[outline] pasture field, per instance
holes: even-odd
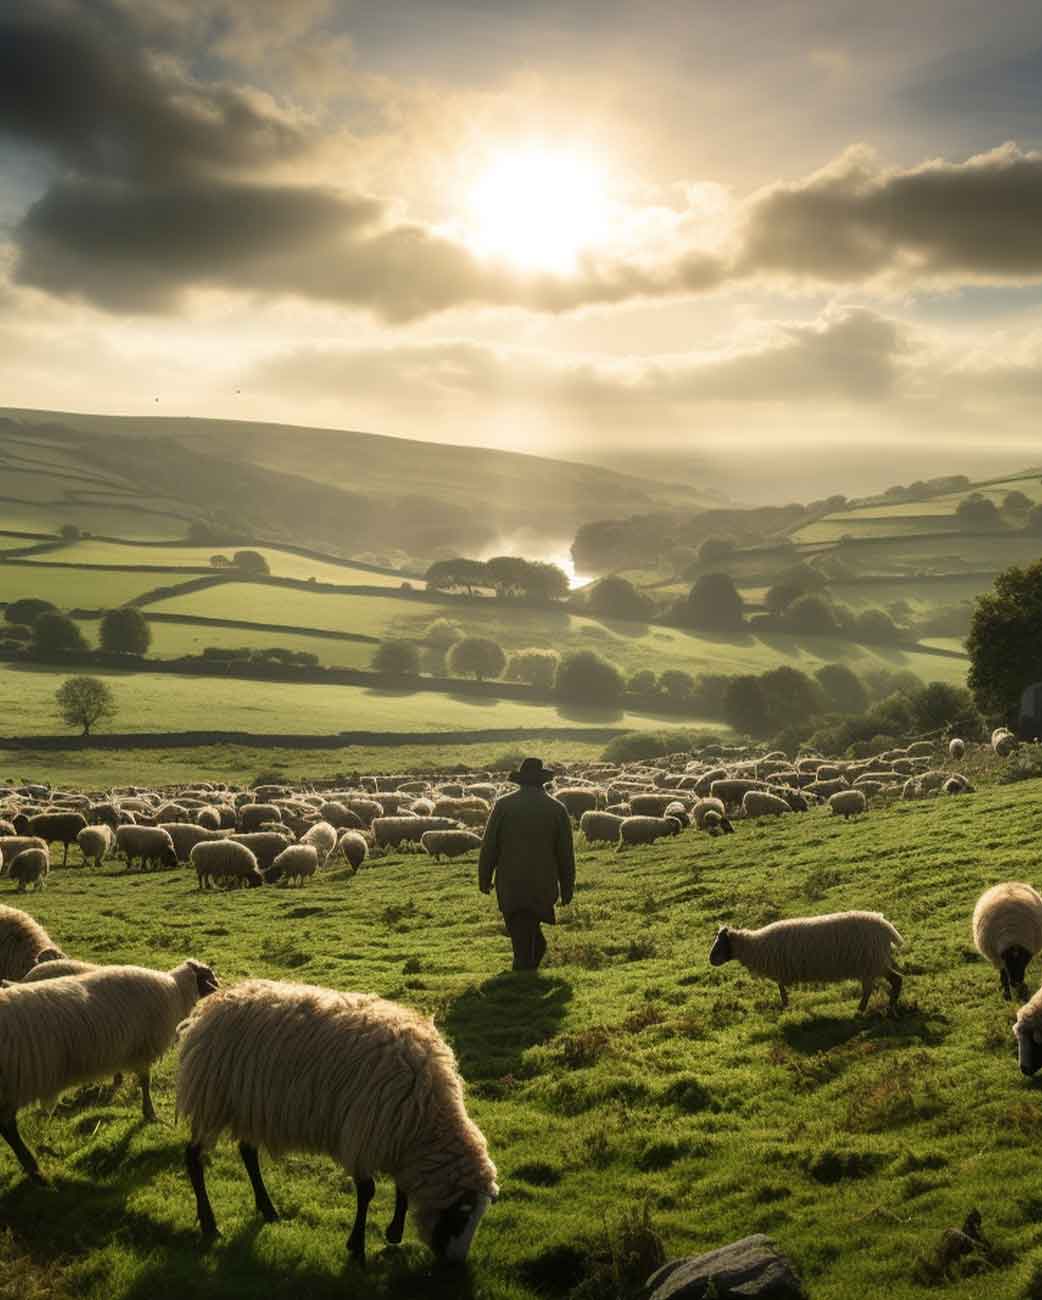
[[[828,583],[827,594],[838,603],[847,605],[856,610],[866,607],[884,607],[894,601],[905,601],[919,613],[924,613],[931,608],[973,600],[977,596],[991,588],[992,581],[984,577],[967,577],[956,580],[935,580],[925,577],[914,581],[848,583],[837,581]]]
[[[804,526],[792,534],[792,540],[799,543],[839,542],[845,535],[860,540],[882,537],[893,538],[954,531],[954,521],[947,515],[909,515],[899,516],[888,513],[884,515],[862,515],[859,511],[826,516]]]
[[[120,712],[107,730],[141,732],[230,730],[260,733],[331,734],[341,731],[421,733],[497,729],[527,729],[581,725],[658,729],[664,726],[703,726],[719,732],[716,724],[631,713],[581,710],[519,701],[424,691],[386,691],[363,687],[275,682],[190,674],[90,671],[110,686]],[[70,673],[37,665],[0,666],[0,697],[4,702],[3,730],[10,735],[54,734],[62,729],[54,700],[55,690]]]
[[[57,569],[9,562],[0,564],[0,601],[9,603],[24,597],[36,597],[48,600],[61,609],[105,609],[117,606],[169,579],[157,575],[101,571],[86,572],[74,569]],[[88,639],[96,640],[96,631],[92,635],[87,626]]]
[[[473,859],[438,865],[407,855],[380,858],[354,876],[337,866],[301,889],[198,893],[187,870],[124,877],[121,868],[54,870],[46,893],[15,898],[74,956],[170,968],[188,955],[213,963],[225,983],[256,975],[376,992],[428,1011],[455,1049],[468,1087],[468,1110],[487,1136],[502,1186],[463,1269],[436,1268],[409,1225],[402,1248],[383,1245],[392,1187],[382,1178],[370,1217],[368,1272],[346,1262],[344,1244],[354,1205],[349,1179],[324,1156],[261,1159],[281,1222],[261,1224],[234,1144],[217,1144],[207,1183],[224,1236],[203,1249],[183,1163],[184,1128],[173,1117],[174,1053],[161,1062],[153,1089],[161,1122],[142,1125],[132,1084],[79,1090],[54,1108],[23,1111],[22,1131],[53,1183],[43,1190],[24,1183],[8,1150],[0,1150],[0,1295],[38,1300],[312,1299],[626,1300],[648,1270],[645,1232],[620,1233],[621,1220],[645,1210],[669,1257],[708,1250],[752,1232],[767,1231],[798,1265],[815,1300],[864,1297],[1017,1300],[1039,1294],[1042,1266],[1036,1150],[1042,1125],[1042,1084],[1019,1075],[1011,1032],[1015,1008],[1001,1000],[996,973],[973,952],[968,923],[978,893],[999,879],[1039,879],[1034,835],[1042,813],[1042,789],[1036,780],[963,798],[898,805],[846,824],[819,812],[744,825],[717,841],[694,833],[625,855],[580,849],[576,900],[550,932],[548,961],[537,975],[507,973],[508,944],[493,902],[477,893]],[[854,983],[795,989],[783,1012],[774,986],[751,978],[736,962],[713,970],[706,958],[716,928],[851,908],[882,910],[904,936],[905,985],[897,1017],[886,1017],[883,989],[860,1017]],[[993,1255],[983,1274],[937,1261],[942,1233],[978,1206]]]
[[[162,540],[179,531],[183,532],[191,515],[186,509],[183,513],[164,513],[158,510],[153,511],[144,506],[133,509],[121,504],[108,505],[77,502],[23,502],[0,499],[0,530],[48,533],[58,533],[63,525],[72,524],[89,532],[141,540]]]
[[[369,669],[376,646],[365,642],[341,641],[328,637],[262,632],[216,626],[150,622],[152,640],[148,655],[158,658],[175,658],[185,655],[199,655],[206,646],[266,648],[276,647],[317,654],[321,664],[329,666]],[[83,623],[81,627],[88,639],[97,639],[97,624]]]

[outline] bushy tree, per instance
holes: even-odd
[[[439,649],[447,650],[454,644],[463,638],[464,632],[460,624],[446,618],[440,618],[435,620],[428,626],[424,638],[427,644]]]
[[[1034,506],[1029,512],[1025,524],[1025,530],[1030,533],[1035,534],[1042,534],[1042,504]]]
[[[956,510],[956,517],[961,527],[971,531],[992,531],[1002,528],[1002,520],[994,501],[979,492],[974,492],[960,500]]]
[[[236,551],[231,558],[234,566],[244,573],[252,575],[264,575],[270,572],[267,560],[260,552],[247,549]]]
[[[816,671],[815,678],[824,691],[831,708],[840,713],[857,714],[863,712],[868,704],[868,693],[861,679],[848,667],[842,664],[827,664]]]
[[[561,656],[555,650],[532,647],[520,650],[511,654],[508,661],[505,676],[509,680],[523,681],[540,689],[550,690],[554,684]]]
[[[724,701],[727,688],[731,679],[729,675],[718,673],[701,673],[696,676],[694,695],[692,702],[693,711],[708,717],[722,718],[724,714]]]
[[[767,591],[765,595],[765,604],[772,613],[780,613],[803,594],[820,591],[827,583],[824,575],[807,564],[800,564],[784,572]]]
[[[588,597],[588,610],[601,617],[622,620],[647,621],[654,611],[654,604],[648,596],[637,589],[632,582],[618,575],[609,575],[595,584]]]
[[[70,618],[56,611],[48,611],[39,615],[32,625],[33,635],[32,646],[35,651],[51,652],[55,651],[68,652],[84,651],[88,649],[87,643],[78,625]]]
[[[550,601],[560,600],[567,596],[570,589],[568,576],[559,565],[543,561],[529,562],[524,578],[524,594],[531,599]]]
[[[63,540],[69,541],[78,540],[81,536],[81,532],[78,526],[71,524],[64,524],[60,530],[60,535]]]
[[[52,602],[39,598],[25,597],[9,603],[5,610],[4,617],[7,622],[18,625],[31,626],[41,614],[57,610]]]
[[[430,590],[465,590],[468,595],[474,595],[474,589],[493,585],[485,562],[461,557],[456,557],[451,559],[439,560],[430,565],[425,575],[426,586]]]
[[[590,705],[617,706],[622,701],[625,685],[622,675],[615,665],[592,650],[582,650],[567,654],[562,658],[558,671],[555,685],[556,693],[563,699],[573,703]]]
[[[658,684],[661,691],[674,703],[689,703],[693,697],[695,686],[695,681],[692,675],[682,670],[670,669],[662,672],[659,677]]]
[[[909,670],[896,670],[881,668],[867,670],[863,675],[863,681],[873,700],[880,700],[896,693],[902,693],[908,696],[913,696],[922,688],[923,682],[917,675]]]
[[[824,692],[818,684],[802,671],[788,666],[781,666],[761,674],[759,680],[767,708],[766,728],[769,734],[790,725],[810,718],[824,711],[826,699]]]
[[[89,735],[92,727],[99,722],[113,717],[117,710],[114,698],[108,684],[101,679],[90,676],[76,676],[66,680],[58,689],[55,696],[59,711],[67,726],[82,728],[81,735]]]
[[[808,593],[797,597],[786,609],[784,615],[784,626],[792,631],[812,635],[835,635],[840,630],[834,606],[821,595]]]
[[[650,695],[656,693],[657,683],[656,673],[649,669],[642,669],[632,674],[627,680],[626,689],[633,694]]]
[[[417,676],[420,672],[420,655],[418,647],[412,642],[401,640],[386,640],[379,645],[374,652],[371,665],[375,671],[396,676]]]
[[[901,639],[901,633],[891,617],[884,610],[877,608],[868,608],[855,615],[853,631],[854,638],[868,644],[879,643],[892,643]]]
[[[506,667],[506,656],[501,646],[492,639],[480,637],[465,637],[453,645],[448,657],[449,668],[453,674],[463,676],[472,675],[478,680],[499,677]]]
[[[929,683],[911,697],[911,702],[917,730],[932,731],[945,727],[964,737],[977,737],[983,729],[983,721],[973,702],[970,692],[965,688],[937,681]]]
[[[151,633],[150,626],[139,608],[132,606],[125,606],[109,610],[103,615],[100,626],[100,642],[102,649],[109,652],[145,655],[151,643]]]
[[[1033,502],[1025,493],[1019,490],[1011,490],[1005,494],[1002,504],[1002,510],[1014,513],[1022,513],[1031,509]]]
[[[704,539],[698,549],[698,562],[702,565],[724,563],[732,557],[736,549],[736,544],[733,539],[721,536],[709,536]]]
[[[737,675],[730,679],[724,693],[723,710],[725,720],[738,731],[751,735],[766,735],[769,730],[767,699],[759,678],[755,675]]]
[[[691,589],[685,606],[679,611],[686,626],[708,630],[729,632],[739,630],[743,625],[743,602],[730,576],[723,573],[711,573],[700,576]]]
[[[1017,702],[1026,687],[1042,678],[1040,651],[1042,644],[1042,560],[1027,568],[1013,567],[999,574],[995,581],[993,591],[981,595],[977,599],[966,644],[971,663],[967,681],[981,712],[1003,714]]]

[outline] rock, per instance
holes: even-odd
[[[800,1280],[788,1259],[777,1250],[770,1238],[763,1234],[755,1234],[706,1254],[671,1261],[651,1275],[642,1294],[642,1300],[703,1300],[712,1281],[714,1300],[725,1300],[754,1297],[764,1300],[803,1300],[806,1294]]]

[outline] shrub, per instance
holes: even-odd
[[[418,676],[420,671],[420,656],[418,648],[411,642],[399,640],[388,640],[381,643],[374,652],[371,665],[375,671],[397,676]]]
[[[688,673],[681,670],[670,669],[661,673],[658,680],[659,689],[671,700],[676,703],[690,702],[693,697],[695,682],[694,678]]]
[[[855,639],[867,643],[891,643],[901,639],[901,633],[891,617],[883,609],[869,608],[855,615],[853,631]]]
[[[703,565],[725,562],[732,556],[736,549],[736,542],[732,539],[719,536],[709,536],[703,541],[698,550],[698,562]]]
[[[685,625],[709,630],[732,631],[743,626],[743,602],[730,576],[723,573],[710,573],[699,577],[691,589],[686,602],[677,611],[678,616]]]
[[[124,606],[106,611],[100,623],[100,643],[102,649],[109,652],[142,655],[146,653],[151,642],[151,629],[140,609],[132,606]]]
[[[1002,521],[998,508],[991,499],[978,492],[974,492],[960,500],[956,510],[956,517],[961,527],[971,531],[996,530],[1002,528]]]
[[[868,693],[863,682],[850,668],[842,664],[827,664],[816,671],[815,677],[825,693],[829,706],[842,713],[861,713],[868,705]]]
[[[596,705],[619,705],[624,693],[624,679],[616,666],[592,650],[582,650],[565,655],[558,668],[555,685],[556,692],[561,698],[573,703]]]
[[[785,666],[762,673],[758,681],[766,701],[767,713],[767,730],[772,731],[807,719],[823,711],[827,702],[824,693],[818,684],[800,670]]]
[[[941,682],[930,682],[910,698],[917,730],[932,731],[947,726],[958,735],[971,738],[979,736],[983,730],[984,724],[968,690]]]
[[[462,627],[457,623],[447,618],[439,618],[432,622],[428,627],[423,639],[429,645],[439,649],[448,649],[454,644],[463,638],[464,634]]]
[[[971,662],[968,683],[981,710],[1003,713],[1018,700],[1024,688],[1039,679],[1039,646],[1042,641],[1042,565],[1041,561],[1024,569],[1013,567],[999,574],[992,590],[977,598],[969,636],[966,643]]]
[[[499,677],[506,667],[506,656],[501,646],[496,642],[488,638],[478,637],[465,637],[453,645],[448,658],[449,667],[451,672],[458,675],[472,675],[478,680]]]
[[[621,763],[651,759],[675,753],[691,751],[695,739],[690,732],[682,730],[663,730],[646,732],[633,732],[615,737],[603,750],[601,758],[604,762]]]
[[[557,651],[533,647],[520,650],[510,655],[504,676],[509,680],[523,681],[540,689],[551,690],[554,684],[560,660],[560,656]]]
[[[648,596],[637,590],[633,583],[619,575],[611,575],[596,583],[590,592],[587,603],[588,610],[602,617],[624,620],[647,621],[654,612],[654,604]]]
[[[784,626],[793,631],[814,635],[835,635],[839,630],[839,622],[834,608],[828,600],[819,595],[808,593],[795,598],[784,610]]]

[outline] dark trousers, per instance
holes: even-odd
[[[513,970],[536,970],[547,950],[547,943],[541,929],[541,923],[534,913],[527,911],[517,911],[504,918],[513,945]]]

